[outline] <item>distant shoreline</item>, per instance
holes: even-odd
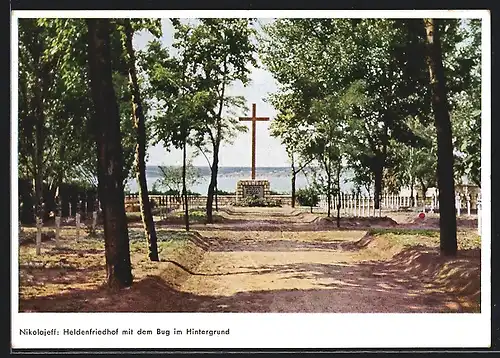
[[[286,194],[291,194],[291,166],[285,166],[281,167],[256,167],[256,179],[269,179],[271,191]],[[238,166],[225,167],[223,166],[218,168],[218,189],[227,192],[235,192],[238,180],[247,179],[251,179],[251,167],[245,166],[236,167]],[[187,189],[193,192],[198,193],[203,195],[207,193],[211,173],[209,166],[193,166],[199,170],[199,182]],[[155,182],[162,176],[160,171],[156,165],[146,165],[146,172],[148,189],[152,189]],[[296,190],[309,186],[308,178],[301,171],[296,178]],[[343,177],[345,183],[341,184],[342,190],[350,191],[353,185],[349,179],[350,173],[346,173]],[[129,192],[137,192],[138,188],[135,178],[127,182]],[[169,167],[180,167],[178,166],[166,166]]]

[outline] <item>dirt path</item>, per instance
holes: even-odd
[[[342,223],[342,230],[337,229],[335,223],[322,219],[313,214],[297,212],[289,209],[236,208],[224,213],[225,221],[213,225],[194,224],[191,229],[199,233],[183,244],[178,240],[176,245],[168,244],[160,253],[160,262],[154,263],[147,260],[143,237],[142,228],[130,225],[130,235],[137,237],[131,245],[134,284],[131,288],[118,292],[110,292],[100,285],[105,275],[103,242],[98,240],[77,242],[66,228],[64,235],[68,241],[57,249],[52,242],[44,243],[46,255],[39,258],[35,257],[33,243],[22,247],[20,267],[21,291],[20,310],[47,312],[339,312],[343,313],[476,312],[480,310],[480,249],[461,249],[458,256],[452,259],[440,257],[437,244],[425,236],[413,236],[421,246],[406,247],[404,242],[385,236],[373,236],[366,234],[369,227],[414,227],[435,229],[433,221],[416,223],[403,215],[401,224],[389,218],[375,219],[346,218]],[[159,237],[176,226],[156,224]]]
[[[455,296],[444,291],[434,279],[408,270],[415,261],[419,265],[432,262],[439,262],[437,251],[413,250],[413,255],[404,260],[392,257],[403,247],[394,247],[380,239],[375,242],[364,242],[365,248],[358,245],[366,235],[366,231],[331,231],[291,232],[279,230],[267,231],[263,222],[269,221],[270,214],[252,214],[252,220],[241,226],[245,230],[237,232],[200,231],[210,248],[195,272],[178,289],[183,292],[206,298],[197,302],[195,311],[256,312],[446,312],[467,310],[467,305]],[[285,222],[293,225],[290,218],[296,218],[295,222],[311,221],[310,217],[297,216],[287,212]]]

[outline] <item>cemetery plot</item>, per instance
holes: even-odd
[[[20,311],[108,312],[123,311],[146,312],[480,312],[480,241],[473,229],[459,229],[459,255],[454,259],[439,256],[439,237],[435,229],[417,230],[400,225],[395,227],[342,230],[304,222],[303,213],[289,209],[269,208],[267,212],[253,208],[232,208],[223,215],[229,222],[211,225],[197,224],[196,234],[158,227],[160,263],[149,262],[141,228],[130,226],[131,256],[136,282],[125,292],[111,292],[102,286],[105,275],[103,233],[98,230],[95,237],[75,237],[75,230],[66,226],[61,229],[61,239],[57,247],[52,240],[43,241],[42,256],[35,255],[34,243],[27,241],[20,246]],[[235,229],[229,221],[246,216],[245,227]],[[271,214],[276,222],[266,227],[261,225]],[[302,230],[282,230],[289,225],[302,225]],[[24,233],[34,232],[34,228],[25,228]]]
[[[482,19],[345,19],[227,19],[45,19],[27,18],[18,20],[19,86],[17,153],[19,214],[19,290],[21,311],[254,312],[480,312],[480,253],[482,228],[481,179],[481,133]],[[182,154],[181,162],[150,149],[153,144]],[[234,164],[230,190],[222,178],[225,164]],[[206,184],[196,184],[201,175],[193,162],[204,162]],[[257,102],[263,104],[262,112],[270,117],[257,117]],[[246,122],[251,122],[251,139],[245,136]],[[244,107],[253,100],[250,117]],[[244,157],[251,144],[251,161]],[[165,165],[146,165],[166,161]],[[252,81],[257,76],[265,82]]]

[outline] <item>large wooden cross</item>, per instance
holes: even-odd
[[[252,175],[251,179],[255,179],[255,159],[256,137],[256,121],[268,121],[270,117],[256,117],[256,105],[254,102],[252,105],[252,117],[239,117],[240,122],[241,121],[252,121]]]

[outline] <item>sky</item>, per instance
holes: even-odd
[[[240,83],[233,85],[228,91],[228,95],[244,96],[247,103],[247,111],[240,111],[238,116],[251,117],[252,103],[256,103],[256,114],[260,117],[269,117],[271,121],[261,121],[256,123],[256,167],[281,167],[289,165],[285,149],[278,139],[270,136],[269,127],[270,123],[276,115],[276,111],[270,104],[263,102],[268,93],[276,92],[277,88],[276,83],[270,72],[260,66],[260,68],[252,68],[251,75],[251,82],[245,87]],[[233,140],[232,144],[221,144],[219,159],[219,166],[251,166],[251,122],[243,122],[248,128],[247,132],[238,134]],[[169,151],[161,144],[148,148],[148,165],[182,165],[182,151],[174,149]],[[162,25],[163,35],[160,41],[166,46],[171,47],[173,39],[173,27],[168,19],[162,19]],[[154,36],[146,32],[140,32],[134,38],[134,48],[138,50],[143,49]],[[208,166],[207,161],[204,156],[193,157],[193,166]],[[270,23],[273,19],[259,19],[260,24]],[[193,153],[192,149],[188,151],[188,156]]]

